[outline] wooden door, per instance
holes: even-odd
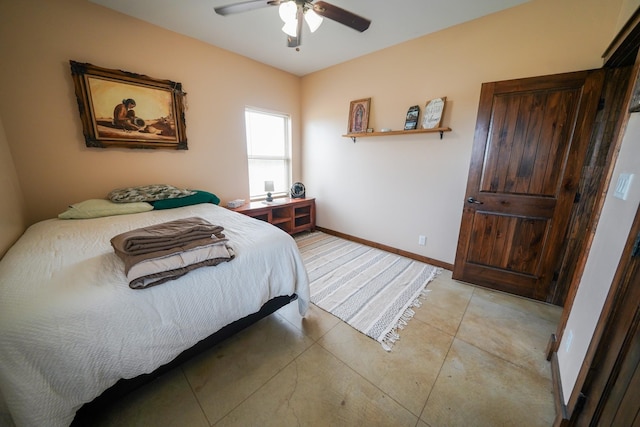
[[[600,425],[623,426],[640,426],[640,398],[638,394],[640,391],[640,330],[637,322],[638,310],[636,307],[636,321],[632,335],[628,337],[630,345],[620,366],[620,371],[618,375],[615,379],[608,397],[605,401],[602,414],[600,418]],[[639,286],[637,280],[635,286]]]
[[[482,84],[477,123],[453,276],[456,279],[539,300],[549,300],[554,273],[560,254],[597,108],[604,78],[603,70],[595,70]]]

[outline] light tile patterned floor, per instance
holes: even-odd
[[[380,345],[314,305],[304,319],[299,316],[295,302],[161,378],[136,394],[118,403],[95,424],[102,426],[417,426],[423,427],[486,426],[550,426],[555,416],[550,369],[544,353],[550,334],[554,332],[561,313],[561,308],[464,284],[451,279],[451,272],[445,271],[428,286],[429,295],[390,353],[384,351]]]

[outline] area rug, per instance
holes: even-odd
[[[296,240],[309,275],[312,303],[336,316],[357,330],[381,343],[385,350],[390,351],[395,342],[400,338],[398,330],[404,328],[416,312],[412,309],[421,305],[421,298],[426,297],[426,285],[439,274],[441,269],[427,264],[381,250],[316,231],[316,232],[297,235]]]

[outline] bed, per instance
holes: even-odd
[[[78,410],[124,379],[137,379],[153,372],[208,341],[214,332],[229,334],[230,326],[274,310],[268,306],[275,300],[279,306],[297,297],[299,311],[303,316],[309,304],[308,278],[295,242],[289,235],[274,226],[209,203],[170,209],[82,220],[49,219],[32,225],[0,261],[0,392],[0,421],[12,418],[16,426],[69,426]],[[178,279],[145,289],[130,289],[120,261],[109,242],[112,237],[124,232],[187,217],[199,217],[223,227],[235,254],[234,259],[216,266],[199,268]]]

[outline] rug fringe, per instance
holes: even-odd
[[[390,352],[395,344],[400,338],[398,331],[398,329],[403,330],[405,326],[407,326],[409,321],[415,316],[416,312],[411,308],[413,307],[417,308],[422,306],[422,302],[427,296],[430,291],[427,286],[431,281],[441,273],[442,269],[437,267],[433,271],[427,283],[417,296],[402,313],[396,322],[392,327],[382,338],[379,342],[380,342],[385,351]]]

